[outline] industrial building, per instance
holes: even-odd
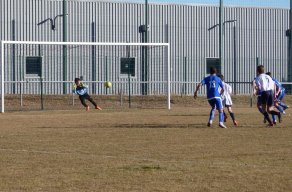
[[[141,3],[125,3],[110,1],[87,0],[89,1],[67,0],[65,5],[63,0],[1,0],[0,5],[0,38],[7,41],[90,42],[170,43],[171,89],[171,94],[193,94],[195,83],[201,80],[208,72],[208,67],[215,64],[225,76],[225,80],[230,83],[237,94],[250,94],[250,83],[256,75],[256,64],[263,64],[278,79],[283,82],[292,82],[288,71],[291,70],[288,63],[288,39],[285,32],[289,27],[289,10],[277,8],[243,7],[224,7],[223,44],[223,63],[218,65],[219,49],[219,30],[216,26],[218,22],[219,6],[150,3],[148,10],[148,29],[145,25],[145,5]],[[127,62],[127,58],[131,58],[134,68],[131,75],[132,89],[132,94],[164,94],[166,75],[165,57],[166,59],[165,47],[153,47],[131,46],[127,52],[128,47],[104,46],[69,46],[64,50],[64,46],[44,46],[11,45],[6,48],[5,54],[5,82],[12,82],[7,85],[7,93],[17,93],[22,86],[13,82],[34,81],[40,81],[28,74],[41,69],[42,81],[59,83],[58,86],[52,83],[46,86],[44,90],[45,94],[62,94],[70,92],[70,86],[65,86],[64,82],[72,82],[76,76],[80,76],[92,86],[91,93],[106,94],[116,94],[122,87],[126,88],[128,80],[127,75],[123,75],[123,62]],[[30,58],[33,60],[42,57],[42,65],[40,69],[29,69]],[[32,93],[37,93],[40,88],[38,83],[29,85],[23,90]],[[113,81],[113,89],[107,89],[102,85],[106,80]],[[143,36],[147,29],[147,39]]]

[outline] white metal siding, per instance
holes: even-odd
[[[149,37],[149,42],[164,42],[167,38],[171,44],[171,80],[178,83],[172,83],[172,92],[180,95],[182,88],[180,82],[199,82],[206,74],[206,57],[219,57],[219,32],[218,27],[208,32],[208,28],[218,23],[219,8],[214,6],[203,6],[150,4],[149,11],[149,22],[150,26]],[[224,61],[222,70],[228,82],[232,82],[234,78],[234,59],[236,59],[237,69],[236,74],[238,82],[250,82],[255,75],[256,61],[257,56],[261,63],[265,65],[268,71],[272,71],[275,77],[281,81],[287,81],[288,74],[287,47],[287,40],[285,32],[289,25],[289,10],[283,9],[259,8],[224,7],[224,21],[236,19],[236,30],[237,39],[236,43],[237,57],[234,58],[233,23],[226,24],[224,28]],[[141,42],[141,36],[138,31],[138,26],[144,24],[145,16],[143,4],[132,3],[100,2],[84,2],[68,0],[68,41],[103,42]],[[0,34],[1,40],[50,41],[62,41],[63,17],[56,18],[56,31],[51,30],[49,22],[37,27],[37,23],[46,19],[62,13],[63,1],[53,0],[40,1],[36,0],[0,0],[0,17],[1,25]],[[107,47],[104,51],[100,46],[93,49],[86,49],[72,48],[68,49],[68,80],[73,80],[77,73],[88,80],[93,80],[92,63],[96,60],[96,81],[106,81],[105,66],[107,61],[111,72],[108,77],[113,81],[122,81],[119,77],[119,57],[126,57],[124,48],[114,48]],[[52,56],[47,59],[44,74],[48,80],[62,81],[62,57],[53,57],[58,52],[62,52],[61,47],[55,48],[43,46],[40,55],[48,54]],[[152,58],[149,62],[149,81],[155,81],[166,75],[163,69],[154,65],[159,62]],[[248,84],[240,84],[237,88],[238,93],[244,94],[249,93],[250,89]],[[28,50],[23,46],[24,55],[38,55],[38,49]],[[192,94],[194,88],[194,84],[187,84],[185,93]],[[47,89],[57,89],[55,93],[61,93],[62,87],[52,85]],[[105,92],[104,87],[98,87],[96,91],[101,94]],[[11,64],[7,69],[11,78],[13,69]],[[131,54],[139,59],[141,53],[138,51]],[[13,21],[15,22],[15,38],[12,33]],[[92,50],[96,50],[96,58],[92,57]],[[20,66],[16,66],[15,72],[22,70]],[[19,81],[23,78],[19,75],[15,80]],[[87,55],[86,59],[80,57],[80,54]],[[159,89],[160,85],[153,85],[155,89]],[[135,86],[135,91],[139,92],[139,86]],[[169,37],[166,37],[166,25]],[[150,48],[149,54],[155,54]],[[142,70],[138,64],[138,73]],[[105,56],[112,59],[106,61]],[[16,62],[22,59],[17,57]],[[97,34],[92,34],[93,30]]]

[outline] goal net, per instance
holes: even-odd
[[[47,42],[1,41],[1,112],[8,111],[33,110],[60,110],[83,109],[78,96],[72,93],[74,78],[80,78],[88,88],[88,93],[98,105],[104,108],[166,108],[170,109],[170,72],[169,55],[170,51],[168,43],[99,43],[77,42]],[[111,82],[111,87],[105,86],[106,82]],[[94,107],[89,101],[86,101],[89,106]]]

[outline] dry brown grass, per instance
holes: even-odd
[[[67,110],[57,111],[10,112],[0,115],[0,191],[204,191],[237,191],[283,191],[292,192],[292,125],[290,116],[286,115],[282,123],[273,128],[266,128],[262,121],[262,117],[255,108],[246,107],[245,99],[234,99],[239,104],[233,107],[240,125],[235,129],[228,118],[228,129],[212,128],[206,128],[209,110],[206,101],[202,98],[186,107],[187,103],[178,105],[181,98],[177,98],[174,102],[174,108],[170,111],[163,109],[106,109],[102,111]],[[219,121],[217,114],[215,123]]]

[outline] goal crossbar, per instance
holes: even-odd
[[[133,46],[165,46],[169,47],[169,43],[125,43],[103,42],[54,42],[36,41],[0,41],[4,44],[22,44],[39,45],[37,44],[46,45],[90,45],[102,45],[109,46],[113,45],[118,46],[128,46],[126,45]]]
[[[167,65],[167,109],[171,110],[170,95],[170,81],[171,83],[170,76],[170,44],[168,43],[124,43],[118,42],[120,43],[108,42],[56,42],[36,41],[1,41],[1,47],[0,45],[1,51],[1,113],[4,113],[4,106],[5,86],[5,80],[4,65],[5,67],[4,58],[4,45],[7,44],[12,44],[17,45],[15,44],[30,45],[76,45],[95,46],[163,46],[167,48],[167,61],[166,59]]]

